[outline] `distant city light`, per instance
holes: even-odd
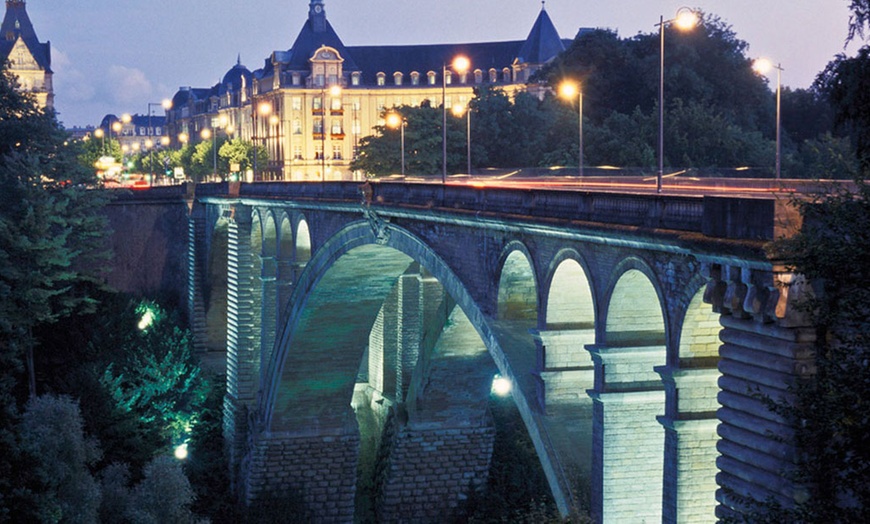
[[[491,388],[491,392],[498,396],[504,397],[510,395],[512,388],[512,384],[511,380],[500,375],[496,374],[493,379]]]

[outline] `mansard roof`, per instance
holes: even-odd
[[[342,68],[346,71],[355,71],[359,70],[350,53],[328,21],[324,19],[325,25],[322,31],[316,30],[314,21],[310,17],[306,21],[291,48],[285,52],[276,52],[274,56],[290,70],[308,70],[310,66],[309,60],[314,54],[316,50],[323,46],[331,47],[337,50],[340,55],[344,60]],[[271,67],[271,61],[267,59],[267,67]]]
[[[521,49],[519,51],[516,57],[518,63],[532,63],[541,64],[545,63],[554,57],[559,53],[565,50],[565,46],[553,24],[545,9],[542,9]]]
[[[238,92],[251,85],[252,73],[243,65],[242,65],[239,57],[235,66],[232,67],[224,76],[220,84],[220,93],[222,94],[230,90]]]
[[[472,70],[479,69],[484,71],[494,68],[500,70],[511,65],[524,41],[507,41],[500,42],[393,46],[353,46],[348,48],[363,74],[363,83],[374,83],[376,73],[382,72],[390,75],[396,72],[408,73],[415,71],[424,75],[431,70],[440,75],[445,64],[449,65],[456,55],[463,55],[469,58]]]
[[[7,60],[17,40],[21,38],[39,66],[45,71],[50,72],[51,61],[50,56],[50,43],[40,43],[27,13],[24,0],[6,0],[6,12],[0,30],[0,59]]]

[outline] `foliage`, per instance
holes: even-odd
[[[200,377],[200,370],[193,360],[190,333],[165,320],[165,312],[154,303],[143,302],[137,309],[140,332],[127,340],[103,374],[100,381],[110,393],[122,411],[135,413],[143,423],[157,427],[166,443],[180,444],[185,440],[196,417],[197,408],[202,404],[205,396],[204,385]],[[143,328],[147,314],[153,316],[153,324]]]
[[[857,37],[863,39],[865,35],[865,27],[870,27],[870,0],[851,0],[850,8],[851,12],[849,23],[849,29],[847,41],[850,41]]]
[[[56,397],[47,395],[30,399],[22,417],[20,428],[23,450],[35,459],[35,466],[32,473],[46,488],[36,495],[39,518],[44,522],[90,523],[96,521],[101,498],[100,487],[88,469],[93,466],[101,455],[98,442],[85,437],[82,421],[77,403],[68,397]]]
[[[490,407],[496,429],[492,460],[487,484],[481,492],[472,492],[462,509],[466,513],[457,521],[473,523],[498,523],[505,522],[528,523],[556,523],[567,522],[560,517],[549,490],[549,486],[534,448],[513,399],[492,396],[490,402]],[[584,517],[576,516],[579,522],[587,521]]]
[[[832,190],[819,195],[813,201],[799,203],[805,224],[799,235],[777,242],[773,253],[812,283],[815,293],[802,305],[811,316],[816,335],[815,376],[793,388],[797,400],[792,404],[773,402],[774,410],[794,426],[797,452],[795,480],[806,488],[808,495],[793,508],[768,507],[762,513],[793,522],[865,522],[870,520],[870,487],[865,480],[870,477],[870,450],[866,445],[866,436],[870,430],[870,328],[866,320],[870,309],[870,265],[855,262],[870,258],[870,236],[865,225],[870,218],[870,185],[859,179],[854,190]]]
[[[134,487],[130,495],[126,514],[132,524],[184,524],[194,522],[194,517],[190,509],[193,500],[194,494],[189,482],[185,476],[178,461],[168,456],[158,456],[144,468],[144,477],[140,483]]]
[[[864,168],[870,167],[870,46],[865,46],[859,50],[855,57],[849,58],[842,54],[837,56],[816,79],[815,88],[826,95],[833,108],[835,123],[852,137],[859,160]]]

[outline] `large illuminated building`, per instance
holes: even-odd
[[[50,42],[40,43],[26,10],[26,2],[22,0],[7,0],[5,15],[0,30],[0,61],[6,62],[9,71],[17,78],[20,90],[32,94],[40,107],[52,108],[54,101],[52,79]]]
[[[235,135],[266,147],[270,161],[251,175],[258,180],[346,180],[355,178],[349,166],[356,153],[360,138],[370,134],[375,126],[383,124],[384,109],[405,105],[416,106],[426,103],[436,107],[468,104],[475,87],[490,84],[503,89],[510,94],[533,87],[526,85],[532,74],[566,48],[546,11],[542,9],[526,40],[456,44],[381,46],[346,46],[328,22],[323,0],[311,0],[307,19],[290,49],[271,53],[262,68],[251,71],[238,62],[225,75],[220,83],[210,88],[182,88],[174,95],[172,108],[167,112],[167,129],[175,145],[184,140],[199,140],[203,129],[226,136]],[[451,65],[456,56],[466,56],[470,62],[469,70],[459,71]]]

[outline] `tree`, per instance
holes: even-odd
[[[870,28],[870,0],[851,0],[850,10],[852,11],[849,22],[849,29],[847,41],[850,41],[857,37],[863,39],[864,35],[865,27]]]
[[[816,79],[814,87],[825,94],[833,107],[835,124],[852,137],[859,160],[864,167],[870,166],[870,46],[865,46],[859,50],[855,57],[849,58],[842,54],[837,56]]]
[[[52,112],[39,109],[28,95],[19,93],[15,88],[15,81],[5,70],[0,76],[0,235],[0,339],[12,358],[26,357],[32,365],[32,329],[37,323],[51,322],[77,309],[93,307],[93,303],[81,283],[100,281],[100,260],[108,255],[101,247],[106,221],[98,212],[106,197],[100,193],[88,189],[96,185],[95,173],[77,162],[81,151],[76,142],[70,142]],[[31,396],[36,394],[32,366],[30,366]]]
[[[797,384],[793,389],[795,400],[789,403],[767,399],[774,411],[786,419],[795,430],[794,440],[797,450],[795,481],[806,488],[807,496],[793,508],[782,508],[762,502],[758,504],[760,519],[767,522],[867,522],[870,518],[870,487],[865,480],[870,477],[870,450],[866,445],[866,436],[870,430],[870,329],[866,320],[870,310],[870,267],[856,261],[870,258],[870,236],[865,225],[870,218],[870,185],[859,179],[854,188],[828,191],[807,202],[797,202],[804,218],[803,230],[794,237],[778,241],[771,250],[773,256],[788,263],[791,269],[807,278],[815,291],[802,306],[811,316],[816,336],[815,358],[816,372],[811,379]]]
[[[85,436],[82,421],[77,403],[68,397],[56,397],[47,395],[30,399],[22,418],[20,429],[23,449],[35,460],[35,466],[32,472],[47,489],[37,494],[39,519],[44,522],[92,523],[96,521],[101,499],[99,485],[89,471],[89,467],[95,464],[101,453],[97,442]]]

